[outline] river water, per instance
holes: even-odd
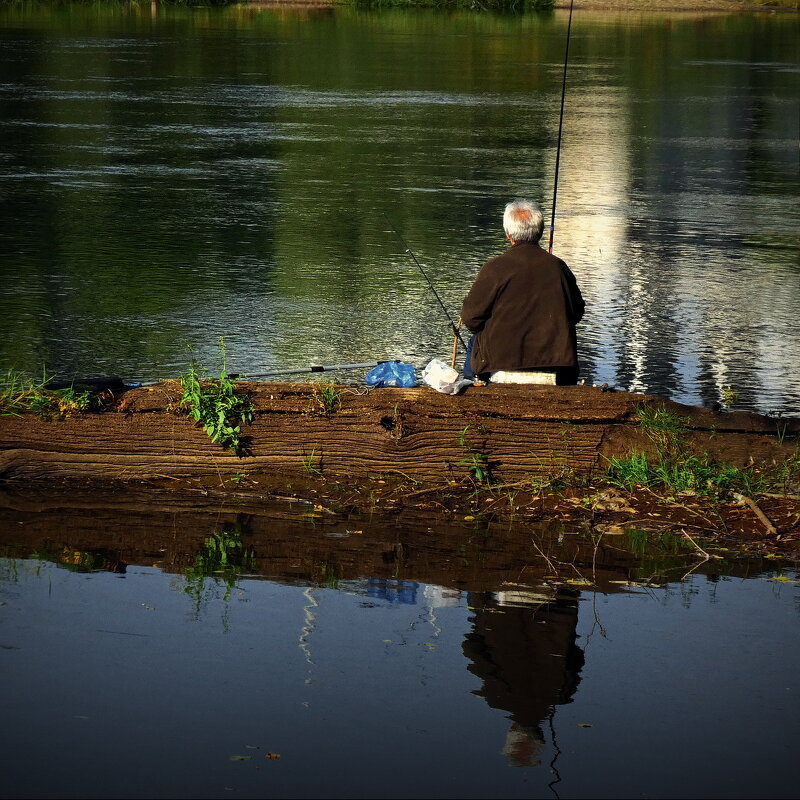
[[[329,516],[308,506],[211,509],[205,499],[50,497],[0,496],[0,702],[5,760],[1,797],[794,797],[796,792],[800,594],[796,566],[762,559],[702,558],[691,544],[634,531],[600,540],[555,523],[545,530],[400,515]],[[480,264],[503,248],[499,217],[508,198],[527,194],[551,209],[566,17],[286,8],[173,9],[132,3],[124,6],[17,4],[0,8],[0,366],[39,375],[111,374],[142,381],[177,375],[194,352],[212,368],[223,335],[231,369],[254,374],[297,366],[402,358],[420,366],[451,351],[446,318],[395,231],[412,247],[453,317]],[[573,22],[555,247],[579,278],[589,305],[579,344],[585,378],[692,402],[714,402],[731,385],[744,409],[797,414],[800,402],[797,17],[786,15],[578,15]]]
[[[764,558],[732,558],[729,551],[704,543],[714,558],[707,560],[686,540],[636,532],[600,538],[560,524],[525,529],[489,522],[438,519],[408,511],[395,515],[320,515],[309,505],[239,511],[161,496],[137,506],[128,496],[27,499],[4,495],[0,510],[0,707],[5,765],[0,797],[124,798],[237,797],[634,798],[796,797],[797,718],[800,711],[800,578],[795,565]]]
[[[3,289],[0,299],[0,365],[37,376],[118,375],[129,381],[174,377],[187,366],[189,348],[212,369],[218,365],[218,337],[225,336],[230,369],[243,373],[399,358],[423,367],[431,357],[450,357],[448,320],[399,237],[420,260],[453,319],[481,263],[504,249],[500,218],[505,201],[521,194],[541,201],[550,218],[567,16],[274,8],[178,9],[136,4],[109,7],[23,4],[0,8],[0,246]],[[694,403],[719,401],[728,385],[739,395],[737,406],[771,413],[800,414],[798,135],[798,16],[775,14],[729,15],[593,14],[578,11],[573,21],[554,249],[573,267],[589,307],[579,331],[584,378]]]

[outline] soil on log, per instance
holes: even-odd
[[[331,477],[364,478],[398,475],[414,481],[435,482],[467,475],[474,456],[490,467],[495,481],[512,482],[531,476],[564,474],[588,476],[604,472],[611,457],[654,450],[654,444],[641,427],[639,413],[643,406],[664,408],[683,420],[685,451],[737,466],[780,461],[793,451],[800,428],[800,419],[776,419],[745,412],[718,412],[643,395],[591,387],[486,386],[452,397],[426,388],[368,390],[342,386],[326,412],[319,384],[239,383],[239,391],[249,393],[255,405],[255,420],[243,429],[243,454],[237,455],[212,442],[203,430],[179,410],[180,385],[170,381],[118,393],[105,411],[72,415],[48,421],[32,415],[0,417],[0,480],[48,481],[74,478],[106,483],[209,475],[269,473],[288,476],[319,473]]]

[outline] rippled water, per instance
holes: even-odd
[[[508,198],[527,194],[551,208],[566,18],[337,10],[36,8],[0,10],[0,191],[3,292],[0,298],[0,365],[38,374],[116,374],[133,381],[172,377],[186,366],[189,346],[214,367],[218,336],[225,335],[233,370],[255,374],[288,367],[401,358],[419,365],[451,352],[446,318],[392,226],[420,259],[454,318],[480,264],[503,249],[499,218]],[[714,401],[728,384],[740,394],[739,406],[769,412],[800,413],[798,141],[797,15],[578,15],[574,20],[554,248],[575,271],[589,304],[578,334],[585,378],[692,402]]]

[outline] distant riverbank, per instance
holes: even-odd
[[[675,13],[775,12],[800,12],[800,0],[574,0],[574,11],[638,13],[666,12]],[[353,0],[247,0],[246,5],[305,6],[329,6],[353,4]],[[436,6],[447,7],[464,3],[432,0],[390,0],[383,2],[376,0],[374,6],[406,7],[423,6]],[[557,0],[553,5],[556,10],[569,9],[571,0]],[[488,9],[498,4],[488,1],[485,5]],[[502,4],[506,7],[511,4],[506,2]]]
[[[780,0],[776,2],[762,2],[756,0],[574,0],[574,10],[637,12],[665,11],[676,12],[713,12],[748,11],[797,11],[800,5],[796,0]],[[570,0],[559,0],[555,4],[555,8],[569,8]]]

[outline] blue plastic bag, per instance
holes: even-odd
[[[369,386],[380,388],[388,387],[409,388],[417,385],[416,371],[413,365],[397,361],[385,361],[370,370],[365,377],[365,383]]]

